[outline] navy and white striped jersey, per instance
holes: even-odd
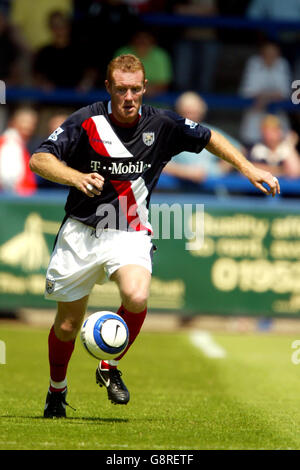
[[[137,123],[130,127],[114,123],[111,113],[111,106],[110,102],[98,102],[78,110],[69,117],[36,151],[52,154],[71,167],[85,173],[97,172],[103,176],[105,180],[101,195],[90,198],[74,187],[70,189],[65,207],[66,215],[92,227],[111,228],[130,230],[146,230],[151,233],[152,229],[148,219],[148,210],[151,194],[164,167],[173,156],[183,151],[198,153],[208,144],[211,134],[209,129],[182,117],[171,111],[159,109],[148,105],[142,105]]]

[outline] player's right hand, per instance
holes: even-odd
[[[252,166],[250,173],[248,167],[247,172],[248,173],[244,173],[255,187],[259,189],[264,193],[273,197],[277,194],[280,194],[280,187],[278,179],[268,172],[262,169]],[[269,187],[268,189],[262,184],[264,183]]]
[[[75,185],[76,188],[81,191],[89,197],[99,196],[101,194],[104,182],[104,178],[98,173],[89,173],[87,174],[81,173],[81,178],[79,178]]]

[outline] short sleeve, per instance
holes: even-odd
[[[85,113],[80,110],[74,113],[68,117],[64,123],[53,132],[35,151],[35,153],[49,153],[54,155],[60,160],[64,161],[68,163],[71,159],[77,145],[80,139],[82,133],[82,129],[81,125],[84,119]]]
[[[172,146],[174,155],[184,151],[199,153],[203,150],[209,142],[211,137],[211,132],[209,128],[200,124],[185,118],[171,111],[166,111],[166,114],[171,118],[173,122],[174,128],[172,135]]]

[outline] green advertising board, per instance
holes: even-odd
[[[285,316],[300,315],[300,211],[295,204],[283,203],[279,200],[272,204],[266,198],[225,201],[192,196],[156,195],[152,198],[152,205],[160,214],[159,225],[164,223],[161,208],[169,208],[169,230],[155,233],[154,243],[158,247],[153,260],[153,276],[149,304],[150,309],[163,311],[178,312],[188,315],[199,314]],[[1,197],[0,202],[1,228],[0,233],[0,310],[16,310],[22,308],[55,308],[55,303],[44,299],[45,273],[55,238],[64,214],[64,197],[45,195],[31,198]],[[102,286],[95,286],[90,297],[89,307],[117,309],[121,301],[115,283],[108,282]],[[177,230],[186,221],[193,236],[187,239],[184,231]],[[204,239],[201,238],[203,229],[204,220]]]

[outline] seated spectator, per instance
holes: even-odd
[[[166,50],[165,50],[157,45],[155,38],[150,32],[144,31],[138,31],[133,36],[130,42],[130,44],[119,49],[115,53],[115,57],[124,54],[133,54],[140,58],[145,68],[146,74],[148,80],[147,89],[147,96],[151,96],[163,92],[167,91],[171,83],[172,77],[172,67],[171,60]]]
[[[300,18],[300,4],[298,0],[285,0],[283,3],[282,0],[251,0],[248,5],[247,16],[251,18],[259,19],[263,18],[281,21],[292,21]]]
[[[12,22],[19,31],[23,38],[29,50],[35,52],[39,49],[47,44],[51,41],[51,32],[47,26],[49,15],[54,11],[58,10],[67,14],[72,14],[73,0],[45,0],[37,2],[36,0],[12,0],[10,16]]]
[[[266,113],[268,105],[273,102],[280,101],[288,98],[291,92],[291,71],[287,60],[280,55],[280,50],[277,44],[272,42],[268,42],[263,44],[258,55],[253,56],[249,58],[246,64],[241,83],[240,90],[240,95],[246,98],[254,98],[253,106],[245,112],[242,120],[240,132],[241,138],[245,145],[251,146],[260,140],[260,126],[261,120]],[[277,112],[285,131],[290,128],[288,118],[284,112]]]
[[[0,10],[0,52],[1,50],[0,59],[0,79],[5,81],[6,85],[18,85],[22,84],[23,78],[21,63],[21,58],[23,50],[14,29],[1,9]]]
[[[89,65],[87,61],[87,53],[80,49],[79,45],[72,42],[70,18],[59,10],[50,14],[49,21],[49,25],[52,35],[52,42],[38,50],[35,58],[33,70],[35,79],[37,85],[47,90],[51,90],[57,88],[76,88],[80,90],[85,91],[94,86],[96,76],[95,72]]]
[[[83,45],[86,54],[91,54],[89,61],[97,72],[97,76],[96,87],[103,88],[107,66],[114,54],[116,50],[128,43],[132,35],[137,29],[140,20],[137,10],[122,0],[73,0],[74,14],[74,35],[79,43]]]
[[[133,8],[140,14],[152,12],[166,12],[167,9],[171,0],[124,0],[124,3],[132,7]]]
[[[248,6],[247,15],[250,19],[259,20],[290,21],[294,22],[296,21],[300,22],[300,4],[299,0],[251,0]],[[275,30],[276,38],[280,43],[284,56],[289,60],[295,79],[299,78],[300,66],[300,35],[299,28],[291,30],[288,29],[276,31]]]
[[[152,1],[154,0],[124,0],[124,3],[130,6],[136,10],[139,14],[146,13],[150,11],[154,2]],[[157,2],[160,3],[164,3],[162,0],[161,2]]]
[[[36,191],[36,184],[35,177],[29,168],[29,163],[30,155],[27,149],[26,144],[33,134],[36,128],[38,116],[36,112],[30,108],[19,108],[14,112],[9,120],[7,128],[0,137],[0,191],[8,191],[23,196],[28,196],[32,194]]]
[[[222,176],[232,169],[225,161],[224,161],[209,152],[204,148],[201,153],[197,154],[189,152],[182,152],[176,156],[168,163],[164,169],[164,173],[186,180],[196,183],[200,183],[208,177]],[[194,122],[200,123],[220,133],[224,136],[243,153],[244,150],[240,143],[219,129],[202,121],[207,113],[207,106],[204,100],[197,94],[193,92],[184,92],[178,99],[175,104],[175,109],[178,114]]]
[[[262,120],[261,127],[261,142],[254,145],[249,154],[249,159],[257,166],[269,171],[274,175],[279,176],[285,176],[289,178],[300,178],[300,157],[296,148],[298,141],[298,135],[294,132],[289,132],[288,134],[284,134],[279,120],[275,115],[268,115]]]
[[[0,0],[0,8],[3,13],[8,17],[10,17],[11,14],[12,0]]]
[[[174,83],[177,90],[183,91],[189,89],[197,90],[202,93],[207,93],[213,91],[217,61],[219,54],[219,45],[215,30],[208,27],[204,28],[200,27],[188,27],[183,30],[181,37],[176,41],[174,49]],[[174,2],[173,13],[184,16],[197,17],[208,17],[217,15],[218,12],[216,0],[180,0]]]

